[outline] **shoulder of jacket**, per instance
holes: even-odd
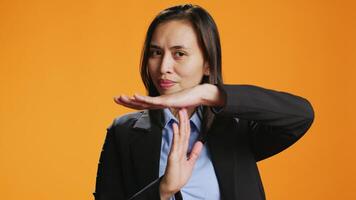
[[[114,119],[109,127],[107,127],[107,130],[111,129],[118,126],[129,126],[136,122],[145,111],[143,110],[141,111],[137,111],[126,113],[122,115],[120,115],[114,118]]]

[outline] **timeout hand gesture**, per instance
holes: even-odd
[[[113,98],[116,103],[130,108],[139,110],[146,109],[177,108],[179,109],[178,115],[179,121],[179,126],[175,122],[173,125],[173,140],[171,149],[168,157],[167,166],[164,176],[161,181],[159,187],[161,199],[168,199],[183,187],[188,181],[192,174],[193,169],[197,159],[199,156],[203,147],[202,142],[198,141],[194,144],[191,153],[187,156],[190,134],[190,125],[188,113],[186,108],[195,107],[199,105],[218,106],[223,106],[226,98],[215,85],[209,84],[202,84],[191,88],[188,88],[172,94],[167,94],[155,97],[144,96],[136,94],[132,97],[130,97],[123,95]]]
[[[116,103],[126,107],[138,110],[149,109],[158,109],[170,107],[171,108],[184,108],[195,107],[199,105],[216,106],[221,106],[224,104],[225,98],[216,86],[211,84],[203,84],[190,88],[188,88],[172,94],[165,94],[160,96],[154,97],[147,96],[136,94],[131,97],[125,95],[121,95],[113,98]]]

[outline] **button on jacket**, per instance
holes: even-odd
[[[314,120],[314,111],[309,101],[302,97],[285,92],[268,89],[252,85],[230,85],[226,84],[219,87],[226,95],[226,104],[220,108],[211,108],[216,115],[206,139],[219,186],[221,200],[265,200],[265,194],[256,162],[263,160],[280,152],[292,145],[304,135],[310,127]],[[119,200],[124,199],[147,200],[160,200],[159,185],[161,178],[159,174],[159,165],[161,148],[162,132],[164,117],[162,108],[155,110],[145,110],[126,114],[116,118],[108,129],[99,161],[94,196],[96,200]]]

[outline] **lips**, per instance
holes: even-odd
[[[168,79],[160,79],[159,82],[159,86],[163,89],[167,89],[171,87],[175,84],[175,82]]]
[[[168,84],[175,83],[175,82],[168,79],[159,79],[159,83],[162,84]]]

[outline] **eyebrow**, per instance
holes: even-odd
[[[169,48],[172,49],[191,49],[183,45],[176,45]],[[157,45],[153,44],[150,44],[150,48],[161,49],[163,49]]]

